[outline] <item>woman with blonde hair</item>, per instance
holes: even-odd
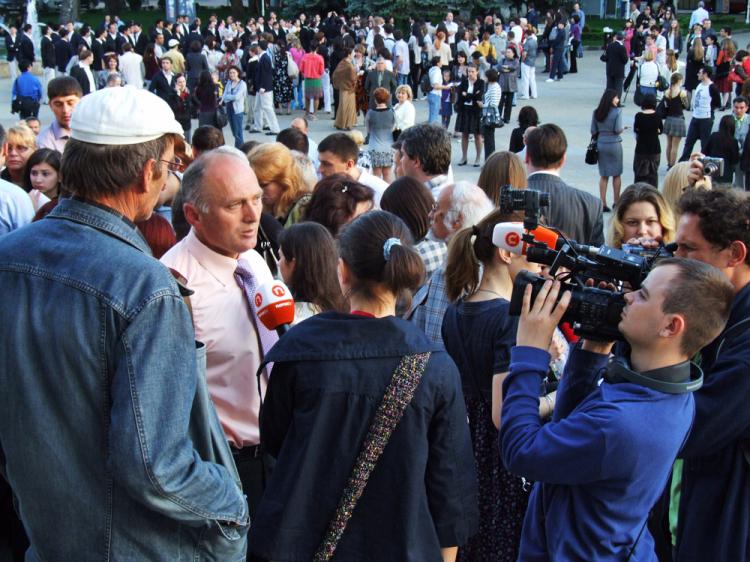
[[[15,184],[25,189],[25,179],[24,174],[27,161],[36,150],[36,137],[31,129],[24,120],[8,129],[3,150],[6,156],[5,167],[0,174],[0,178]]]
[[[259,184],[263,191],[263,198],[264,210],[270,213],[286,227],[300,221],[304,207],[309,200],[311,196],[303,179],[298,166],[291,151],[280,142],[262,144],[254,148],[248,155],[248,159],[258,179]]]
[[[629,186],[623,191],[618,206],[610,223],[608,239],[608,245],[619,249],[625,244],[632,244],[639,245],[639,239],[651,239],[667,245],[674,240],[676,228],[675,219],[672,209],[667,202],[664,196],[654,187],[648,183],[638,182]]]
[[[482,168],[477,184],[487,195],[496,207],[500,205],[500,195],[502,186],[509,185],[518,189],[528,187],[526,170],[519,156],[509,151],[496,151],[485,162]]]
[[[397,141],[401,133],[408,128],[414,125],[416,120],[416,110],[412,102],[413,96],[411,86],[404,84],[397,87],[395,92],[398,102],[394,107],[395,123],[393,133],[393,141]]]
[[[675,164],[666,175],[662,184],[662,193],[666,201],[674,213],[677,214],[677,203],[685,190],[690,186],[688,177],[690,166],[689,160]],[[710,176],[704,176],[704,178],[692,186],[693,189],[701,189],[708,190],[712,189],[712,182]]]

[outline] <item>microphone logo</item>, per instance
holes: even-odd
[[[260,293],[256,293],[255,298],[255,303],[256,309],[261,307],[263,300],[262,296]]]
[[[274,285],[272,288],[272,294],[278,297],[283,297],[285,294],[285,288],[279,285]]]
[[[508,232],[505,237],[505,241],[508,246],[513,247],[517,246],[521,240],[520,235],[516,232]]]

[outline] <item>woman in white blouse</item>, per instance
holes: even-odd
[[[394,107],[395,121],[395,126],[393,134],[394,142],[398,139],[400,133],[415,124],[416,116],[415,108],[412,102],[413,96],[411,87],[407,85],[402,85],[397,87],[396,91],[396,95],[398,102]]]

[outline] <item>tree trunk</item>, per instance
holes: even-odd
[[[231,9],[231,13],[233,17],[237,20],[244,20],[245,14],[245,8],[243,0],[230,0]]]
[[[105,0],[105,7],[106,13],[114,15],[114,14],[118,14],[122,12],[123,8],[123,0]]]
[[[78,21],[79,17],[80,5],[80,0],[63,0],[61,4],[60,17],[60,23],[71,21]]]

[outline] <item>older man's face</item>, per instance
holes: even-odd
[[[433,235],[436,239],[445,241],[452,235],[455,230],[448,228],[445,223],[445,217],[451,210],[451,199],[453,190],[452,186],[448,186],[441,191],[435,204],[430,214],[431,226],[431,230]]]

